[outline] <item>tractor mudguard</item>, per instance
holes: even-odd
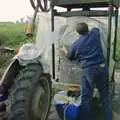
[[[2,77],[0,81],[0,92],[5,91],[7,91],[10,87],[13,81],[13,79],[17,74],[21,66],[20,65],[18,60],[16,59],[12,60],[12,61],[9,65]]]
[[[17,59],[18,60],[20,65],[23,66],[25,66],[32,63],[40,63],[42,65],[44,73],[50,73],[50,63],[47,61],[50,61],[49,58],[48,54],[46,58],[46,54],[44,54],[42,53],[44,49],[44,46],[43,49],[41,45],[41,47],[39,47],[35,44],[29,43],[28,44],[24,44],[20,49],[18,53],[13,59]],[[47,47],[46,45],[45,47]]]
[[[18,60],[20,65],[23,66],[25,66],[30,63],[36,63],[37,61],[37,64],[40,58],[41,58],[40,55],[41,54],[39,49],[33,44],[31,43],[27,43],[29,44],[24,44],[19,50],[19,51],[15,57],[12,59],[17,59]]]

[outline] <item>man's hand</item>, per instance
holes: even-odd
[[[92,24],[88,24],[89,31],[90,30],[94,27],[93,26]]]
[[[63,45],[62,49],[64,52],[66,56],[68,54],[68,50],[66,46]]]
[[[63,52],[65,55],[66,57],[68,53],[68,50],[67,46],[63,45],[60,49],[60,52]]]

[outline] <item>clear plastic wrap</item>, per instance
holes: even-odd
[[[51,17],[47,14],[43,14],[41,15],[40,16],[40,21],[38,29],[38,33],[36,46],[39,47],[44,63],[48,65],[46,69],[48,69],[49,67],[51,74],[52,72],[52,55],[51,44],[54,43],[55,45],[55,59],[56,77],[61,81],[59,82],[67,83],[80,84],[80,80],[82,75],[82,70],[79,64],[75,61],[70,61],[64,56],[60,54],[60,47],[63,45],[71,46],[72,44],[79,36],[75,30],[75,28],[76,24],[80,22],[84,22],[88,24],[89,28],[90,29],[94,27],[96,27],[100,28],[101,34],[101,41],[105,57],[106,57],[107,43],[107,34],[108,28],[107,30],[108,24],[107,22],[108,18],[96,18],[80,17],[82,16],[76,17],[71,17],[67,18],[59,17],[55,17],[55,31],[53,32],[51,32]],[[112,55],[111,53],[110,69],[111,67],[110,74],[112,74],[113,63],[114,63],[112,59]],[[114,26],[112,29],[113,36],[112,34],[112,41],[113,43],[114,35]]]

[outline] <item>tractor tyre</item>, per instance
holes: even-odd
[[[40,64],[30,64],[25,67],[25,68],[21,70],[15,79],[11,89],[10,88],[9,95],[10,107],[8,120],[46,120],[47,118],[51,102],[51,85],[50,76],[43,74],[43,72],[42,68]]]

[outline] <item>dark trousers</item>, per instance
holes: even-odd
[[[109,98],[108,76],[108,72],[107,67],[98,65],[97,65],[87,68],[84,69],[84,73],[82,79],[82,120],[93,120],[92,115],[93,114],[92,107],[92,101],[93,91],[94,85],[92,84],[95,84],[100,93],[100,97],[103,109],[104,119],[105,120],[112,120],[112,109],[111,104]]]

